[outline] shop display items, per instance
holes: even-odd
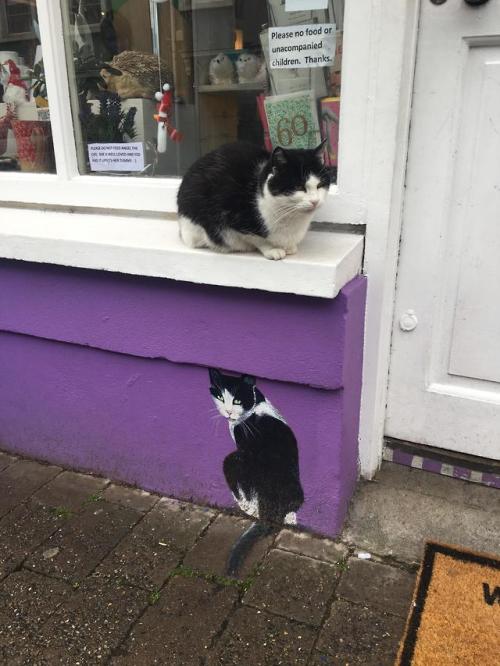
[[[211,84],[216,85],[230,85],[234,83],[236,78],[235,75],[235,67],[230,57],[224,53],[219,53],[213,58],[211,60],[209,64],[209,79]]]
[[[118,94],[121,99],[140,98],[153,99],[159,85],[159,79],[173,85],[172,75],[167,64],[156,55],[135,51],[123,51],[112,58],[111,62],[104,64],[100,72],[101,76],[108,91]]]
[[[163,85],[162,91],[158,91],[154,96],[159,103],[157,113],[154,117],[158,124],[157,143],[157,149],[159,153],[164,153],[167,149],[167,138],[170,138],[173,142],[178,142],[182,140],[182,134],[175,129],[172,125],[172,117],[173,98],[171,89],[169,83]]]
[[[13,60],[9,58],[2,66],[7,72],[7,76],[3,96],[3,102],[7,104],[12,104],[16,105],[24,103],[28,100],[28,87],[25,82],[21,78],[21,73],[19,68]]]
[[[122,108],[120,97],[115,93],[103,92],[98,95],[97,99],[99,103],[97,109],[93,108],[90,102],[84,103],[80,116],[83,135],[87,143],[123,143],[129,141],[133,141],[136,135],[135,123],[136,107],[131,107],[125,112]]]
[[[236,67],[238,79],[238,83],[247,83],[256,82],[264,84],[267,82],[267,72],[265,63],[261,58],[254,54],[246,52],[242,52],[238,57],[236,63]]]

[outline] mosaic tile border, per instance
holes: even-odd
[[[451,477],[456,478],[483,485],[500,489],[500,464],[476,459],[459,456],[455,457],[449,452],[443,451],[441,455],[438,450],[386,438],[383,454],[383,460]]]

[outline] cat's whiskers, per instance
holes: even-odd
[[[255,424],[246,423],[247,426],[251,435],[255,435],[254,436],[259,434],[259,431]]]
[[[282,212],[282,214],[277,217],[273,216],[272,221],[273,224],[276,224],[280,222],[280,221],[291,213],[295,211],[300,210],[300,206],[298,204],[294,204],[287,207],[284,207],[277,212]]]

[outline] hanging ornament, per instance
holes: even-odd
[[[170,85],[167,83],[162,86],[162,91],[156,92],[155,98],[159,103],[157,109],[157,113],[154,117],[158,123],[157,140],[157,150],[161,153],[165,153],[167,149],[167,138],[178,143],[183,138],[182,133],[175,129],[171,123],[171,116],[173,104],[173,97]]]

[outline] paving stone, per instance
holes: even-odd
[[[228,625],[214,650],[208,655],[207,666],[279,666],[299,666],[307,664],[308,657],[311,651],[315,636],[314,630],[310,627],[248,607],[244,607],[238,610],[230,619]]]
[[[403,634],[405,622],[402,618],[372,610],[366,607],[339,600],[334,603],[331,613],[322,630],[317,645],[318,650],[311,664],[324,666],[346,664],[368,666],[393,666],[399,642]],[[322,659],[327,655],[334,659],[329,661]]]
[[[343,540],[360,548],[379,555],[391,555],[406,562],[419,563],[423,554],[425,540],[434,540],[452,544],[457,544],[470,549],[495,553],[498,549],[498,532],[497,523],[492,516],[491,512],[470,507],[462,501],[449,502],[439,497],[434,497],[379,483],[365,482],[360,485],[351,505],[347,527],[343,535]]]
[[[110,484],[104,491],[103,496],[106,501],[119,504],[123,506],[130,507],[138,511],[145,512],[150,510],[158,501],[159,497],[141,489],[122,486],[114,484]]]
[[[0,494],[0,517],[4,515],[14,507],[28,498],[39,488],[50,480],[62,470],[58,467],[40,464],[36,462],[25,460],[20,460],[10,465],[0,473],[0,487],[2,491]]]
[[[198,666],[205,655],[212,641],[236,603],[238,594],[234,587],[221,587],[203,580],[176,576],[162,592],[159,601],[148,609],[136,624],[127,640],[116,652],[116,656],[111,663],[118,666],[145,664],[168,664],[168,666]]]
[[[415,582],[415,575],[394,567],[351,557],[348,561],[348,570],[343,573],[337,589],[337,596],[347,600],[363,604],[372,608],[398,615],[406,619],[412,599]]]
[[[424,494],[444,499],[449,502],[469,505],[487,511],[500,513],[500,493],[499,489],[468,481],[388,462],[384,462],[374,480],[389,487],[404,489],[419,494]]]
[[[68,471],[64,471],[44,486],[34,494],[33,499],[41,502],[51,507],[57,507],[71,511],[78,511],[87,500],[88,502],[90,497],[100,494],[109,482],[105,479],[84,474]]]
[[[485,511],[496,514],[496,519],[500,519],[500,489],[497,488],[484,486],[480,484],[468,482],[464,488],[464,496],[466,504]]]
[[[202,530],[207,527],[214,515],[213,511],[174,500],[162,499],[140,522],[124,540],[109,554],[96,571],[97,576],[117,577],[137,586],[152,590],[157,589],[162,586],[172,569],[177,566],[187,549],[191,547]]]
[[[17,460],[17,458],[6,453],[0,451],[0,471],[1,471],[6,468]]]
[[[89,503],[82,513],[75,515],[71,518],[36,550],[26,561],[25,566],[45,574],[68,580],[79,581],[91,572],[128,532],[142,515],[139,512],[102,501]],[[44,552],[54,548],[59,548],[57,555],[51,558],[44,557]]]
[[[63,524],[64,520],[61,516],[56,515],[45,507],[33,501],[29,501],[17,506],[0,521],[0,579],[20,566],[24,559],[57,529]]]
[[[452,477],[392,463],[385,462],[376,477],[377,480],[387,485],[392,485],[395,487],[401,487],[416,493],[444,499],[453,502],[458,502],[463,503],[464,499],[464,489],[468,482]]]
[[[244,531],[253,523],[249,520],[229,515],[220,514],[202,537],[187,555],[184,561],[185,565],[202,571],[225,575],[228,557],[232,547]],[[273,540],[273,535],[259,538],[254,544],[243,562],[238,575],[243,578],[252,572],[255,566],[262,560]]]
[[[21,663],[33,663],[33,655],[36,651],[39,640],[39,633],[43,625],[72,591],[70,586],[62,581],[52,579],[27,571],[18,571],[10,575],[0,586],[0,663],[10,664],[20,659]]]
[[[148,603],[148,596],[146,592],[129,586],[104,583],[96,578],[86,579],[67,601],[59,607],[44,626],[40,634],[40,647],[37,658],[44,664],[95,664],[104,662],[125,638],[130,628],[146,607]]]
[[[287,529],[283,529],[279,534],[276,541],[275,546],[281,549],[332,563],[335,563],[345,559],[348,554],[348,549],[344,544],[335,542],[331,540],[313,536],[305,532],[299,532]]]
[[[337,568],[331,564],[279,550],[272,550],[266,559],[253,584],[246,594],[243,601],[248,604],[277,613],[296,620],[316,625],[320,624],[326,610],[328,601],[332,597],[339,574]]]

